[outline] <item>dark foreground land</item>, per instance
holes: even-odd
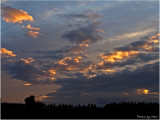
[[[92,104],[87,104],[89,105],[85,106],[77,105],[79,106],[67,105],[59,105],[57,106],[53,104],[49,105],[46,105],[42,103],[38,103],[31,105],[21,104],[17,104],[1,103],[1,118],[4,119],[52,119],[141,119],[139,118],[148,119],[159,119],[159,104],[157,103],[146,103],[142,102],[138,103],[128,102],[123,102],[121,103],[115,103],[107,104],[103,107],[97,107],[96,105]]]

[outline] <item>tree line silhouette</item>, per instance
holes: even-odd
[[[151,119],[159,119],[159,104],[157,103],[149,102],[151,103],[139,102],[125,102],[117,103],[113,102],[109,104],[107,104],[103,107],[97,107],[96,104],[81,105],[61,104],[58,105],[54,104],[45,105],[44,103],[37,101],[35,101],[35,97],[34,96],[30,96],[30,97],[25,98],[25,104],[1,103],[1,118],[4,119],[85,119],[133,119],[142,118],[147,119],[148,117]]]

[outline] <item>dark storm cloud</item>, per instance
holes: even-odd
[[[54,81],[50,81],[47,77],[47,76],[46,72],[42,71],[43,70],[30,63],[24,59],[22,59],[20,60],[15,62],[15,64],[12,64],[11,66],[11,64],[7,66],[5,66],[5,70],[7,70],[9,74],[11,74],[12,77],[11,78],[20,80],[24,81],[28,83],[35,84],[39,84],[43,85],[50,84]]]
[[[103,38],[101,34],[101,32],[103,31],[98,29],[100,22],[98,22],[96,18],[101,18],[102,16],[98,14],[95,14],[92,10],[88,10],[81,13],[76,13],[66,14],[62,16],[67,20],[65,21],[69,21],[72,22],[72,25],[77,24],[79,24],[78,29],[72,30],[67,32],[62,35],[62,38],[66,38],[67,39],[71,42],[76,43],[80,43],[87,40],[88,38],[90,43],[91,42],[92,43],[97,41]],[[78,20],[75,20],[76,19]],[[84,19],[86,20],[83,20]]]
[[[68,83],[64,85],[64,89],[66,90],[66,88],[71,90],[75,88],[83,90],[88,89],[87,91],[99,91],[108,90],[117,91],[121,90],[118,88],[125,89],[130,89],[139,87],[150,86],[150,84],[156,84],[157,81],[158,83],[158,74],[159,70],[158,65],[160,63],[156,62],[158,63],[146,65],[142,67],[140,67],[134,71],[125,70],[121,72],[118,72],[114,74],[107,74],[109,75],[104,74],[94,77],[96,78],[89,79],[88,77],[88,79],[84,77],[76,79],[75,78],[61,79],[58,80],[54,83],[61,83],[62,81],[62,86],[64,82]],[[72,84],[70,87],[69,84]],[[118,87],[113,87],[116,86]],[[124,77],[125,75],[125,79]],[[65,86],[66,85],[68,86]],[[158,85],[157,86],[158,88]]]
[[[70,31],[64,34],[62,37],[67,39],[71,42],[76,43],[80,43],[87,40],[88,38],[90,42],[93,43],[103,38],[101,34],[98,32],[97,31],[98,28],[96,24],[92,24],[90,25],[89,25],[85,27],[79,28],[80,29]]]
[[[119,96],[120,100],[123,100],[126,96],[122,93],[126,92],[130,96],[130,100],[134,100],[134,97],[138,97],[136,93],[136,90],[142,88],[146,88],[150,90],[150,91],[154,91],[158,92],[159,72],[159,62],[154,63],[156,64],[149,64],[142,67],[140,67],[134,71],[125,70],[121,72],[118,72],[114,74],[110,74],[106,75],[105,74],[94,77],[96,78],[89,79],[84,77],[82,78],[72,78],[60,79],[55,82],[55,83],[60,84],[63,86],[59,91],[58,89],[58,93],[49,93],[48,96],[56,103],[73,103],[74,99],[78,100],[74,103],[76,104],[81,103],[95,102],[99,105],[99,98],[100,98],[107,99],[114,97],[114,95]],[[146,98],[150,96],[151,95],[145,95],[144,98]],[[96,96],[96,92],[100,94],[100,96]],[[158,97],[155,97],[157,98],[153,99],[158,101]],[[94,100],[90,100],[91,97]],[[84,98],[85,101],[81,100]],[[57,101],[60,100],[61,102]],[[114,100],[113,98],[112,101]],[[107,102],[109,101],[104,101]]]

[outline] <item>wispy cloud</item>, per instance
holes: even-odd
[[[36,37],[43,35],[41,34],[37,31],[30,31],[26,33],[28,34],[27,35],[34,38],[38,38]]]
[[[37,27],[33,27],[29,24],[25,27],[28,29],[38,31],[41,29]]]
[[[100,45],[104,44],[109,41],[113,42],[114,41],[118,41],[126,39],[131,39],[139,37],[139,38],[142,37],[143,37],[149,34],[150,33],[156,32],[155,31],[155,29],[154,29],[150,28],[152,29],[147,29],[139,31],[128,33],[124,33],[126,34],[119,35],[109,38],[102,40],[102,42],[97,43]]]

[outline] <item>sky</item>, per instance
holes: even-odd
[[[158,1],[148,0],[150,1],[133,1],[118,0],[114,1],[3,1],[1,4],[1,74],[1,94],[2,102],[23,103],[25,98],[31,95],[35,96],[37,100],[49,104],[49,103],[62,104],[84,104],[93,103],[101,106],[107,103],[114,102],[129,101],[142,102],[159,102],[159,92],[159,15],[158,11],[159,7]]]

